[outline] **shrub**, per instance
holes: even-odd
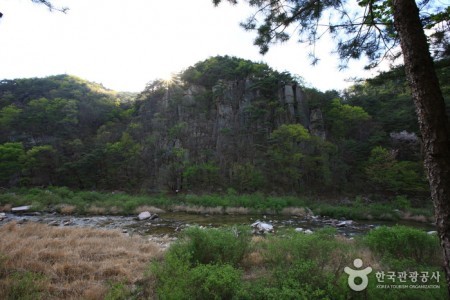
[[[294,262],[303,261],[311,261],[315,263],[318,269],[323,270],[326,266],[330,271],[335,272],[343,265],[351,261],[351,245],[335,238],[336,230],[333,228],[324,228],[310,235],[306,235],[302,233],[291,233],[285,238],[281,238],[275,237],[269,240],[267,244],[267,250],[264,255],[267,262],[274,266],[290,267]]]
[[[156,292],[159,299],[187,299],[186,291],[189,289],[190,283],[188,274],[190,270],[190,263],[191,255],[181,243],[175,243],[170,248],[165,256],[164,261],[158,262],[153,262],[150,267],[150,274],[155,280]],[[151,295],[152,298],[157,296],[155,295]],[[152,293],[155,291],[149,291]]]
[[[439,264],[439,247],[438,240],[436,236],[429,235],[425,232],[414,228],[403,226],[397,226],[391,227],[383,226],[370,231],[364,238],[365,244],[376,254],[387,259],[404,260],[412,260],[419,264],[426,264],[435,265]]]
[[[236,265],[240,262],[248,249],[250,238],[249,234],[242,231],[241,232],[235,227],[228,229],[202,229],[198,227],[191,227],[184,231],[183,236],[186,240],[185,244],[186,250],[192,254],[191,261],[194,264],[213,264],[220,263]]]
[[[29,271],[23,272],[16,272],[5,278],[0,282],[0,291],[2,295],[3,299],[22,299],[27,300],[46,299],[44,290],[47,283],[47,279],[43,276]]]
[[[207,300],[212,299],[232,299],[235,294],[237,294],[241,287],[241,272],[230,265],[227,264],[223,265],[214,265],[209,264],[205,265],[199,265],[191,270],[189,273],[190,280],[190,299],[203,299]]]
[[[411,204],[407,197],[402,195],[399,195],[395,197],[394,202],[394,207],[398,209],[409,209],[411,206]]]
[[[122,283],[109,283],[109,289],[106,295],[105,296],[104,300],[112,300],[129,299],[131,295],[130,291],[126,285]]]
[[[192,252],[191,240],[184,240],[184,241],[176,243],[171,246],[162,262],[154,262],[151,266],[151,273],[156,281],[156,289],[158,298],[163,299],[231,299],[238,293],[241,287],[241,272],[229,264],[219,264],[221,263],[210,264],[192,263],[196,251]],[[216,230],[208,230],[212,232]]]

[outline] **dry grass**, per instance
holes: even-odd
[[[177,205],[173,205],[175,206],[171,206],[170,210],[174,212],[183,212],[199,214],[212,214],[210,215],[217,214],[223,214],[224,212],[223,208],[221,207],[211,207],[197,206]]]
[[[306,216],[307,214],[305,208],[301,207],[285,207],[287,208],[283,208],[283,209],[281,212],[282,215],[293,216]]]
[[[101,207],[93,205],[92,205],[88,207],[86,211],[90,214],[93,215],[104,215],[108,213],[107,209],[105,207]]]
[[[425,223],[427,222],[434,221],[433,218],[427,218],[426,216],[422,215],[415,215],[410,212],[406,212],[401,214],[401,219],[404,220],[419,222]]]
[[[153,214],[158,214],[165,213],[165,211],[159,208],[153,206],[143,205],[141,206],[140,206],[135,209],[135,213],[139,214],[139,213],[143,212],[148,211]]]
[[[11,211],[12,207],[12,205],[10,204],[6,204],[2,206],[0,204],[0,212],[7,212]]]
[[[162,249],[157,245],[141,237],[128,237],[118,231],[81,228],[57,228],[35,223],[20,225],[12,222],[0,227],[1,242],[0,247],[0,254],[4,257],[0,267],[0,295],[6,293],[11,276],[7,276],[19,272],[27,271],[44,275],[47,280],[44,288],[47,299],[103,299],[108,291],[108,282],[120,282],[131,286],[144,278],[144,271],[152,259],[162,258]]]
[[[57,209],[60,213],[66,215],[70,215],[74,214],[77,208],[76,206],[72,205],[64,204],[62,204],[58,206]]]
[[[228,214],[232,215],[234,214],[241,215],[245,215],[250,214],[251,210],[249,208],[241,207],[228,207],[225,209],[225,213]]]

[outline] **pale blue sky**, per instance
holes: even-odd
[[[257,61],[262,61],[278,71],[287,71],[301,76],[312,86],[321,90],[345,88],[351,84],[345,78],[370,76],[372,73],[363,72],[363,62],[353,62],[348,70],[340,73],[337,69],[338,61],[331,53],[333,45],[331,41],[323,41],[317,48],[321,61],[318,66],[312,67],[307,58],[308,49],[294,41],[272,47],[268,54],[261,56],[253,45],[254,33],[246,32],[239,26],[239,22],[245,20],[252,11],[245,5],[231,6],[225,2],[216,9],[209,0],[53,0],[54,4],[71,8],[67,14],[55,12],[51,13],[43,6],[34,4],[29,0],[1,0],[0,10],[4,15],[0,22],[0,79],[7,79],[31,77],[40,77],[65,73],[78,76],[88,80],[98,82],[111,89],[126,91],[141,91],[147,82],[157,78],[165,78],[174,72],[178,72],[197,62],[216,55],[229,55]]]

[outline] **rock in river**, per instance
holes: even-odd
[[[251,226],[253,229],[253,233],[256,234],[264,234],[270,232],[272,232],[273,234],[274,230],[273,225],[259,221],[254,222]]]
[[[29,210],[30,210],[31,206],[26,205],[26,206],[13,207],[11,210],[13,212],[25,212]]]
[[[336,226],[339,227],[345,227],[350,226],[354,223],[353,222],[352,220],[345,220],[347,221],[342,221],[337,224]]]
[[[153,220],[159,217],[158,216],[157,214],[151,214],[151,213],[147,211],[143,211],[145,212],[141,212],[138,216],[138,219],[142,221],[142,220],[146,220],[148,219]]]

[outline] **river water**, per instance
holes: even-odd
[[[427,231],[434,231],[435,227],[431,224],[407,221],[348,221],[317,217],[302,217],[275,215],[219,215],[193,214],[178,212],[167,212],[159,214],[159,217],[153,220],[146,220],[140,221],[134,216],[69,216],[52,213],[41,213],[19,214],[6,213],[0,225],[13,221],[20,223],[31,222],[36,222],[61,227],[66,226],[89,227],[103,229],[118,229],[127,234],[133,234],[159,236],[167,235],[170,236],[175,236],[184,228],[195,225],[210,228],[239,225],[240,226],[248,226],[249,230],[251,224],[258,220],[273,225],[276,232],[287,228],[300,228],[313,231],[329,226],[336,228],[339,234],[350,237],[367,233],[368,231],[381,225],[392,226],[397,224],[411,226]]]

